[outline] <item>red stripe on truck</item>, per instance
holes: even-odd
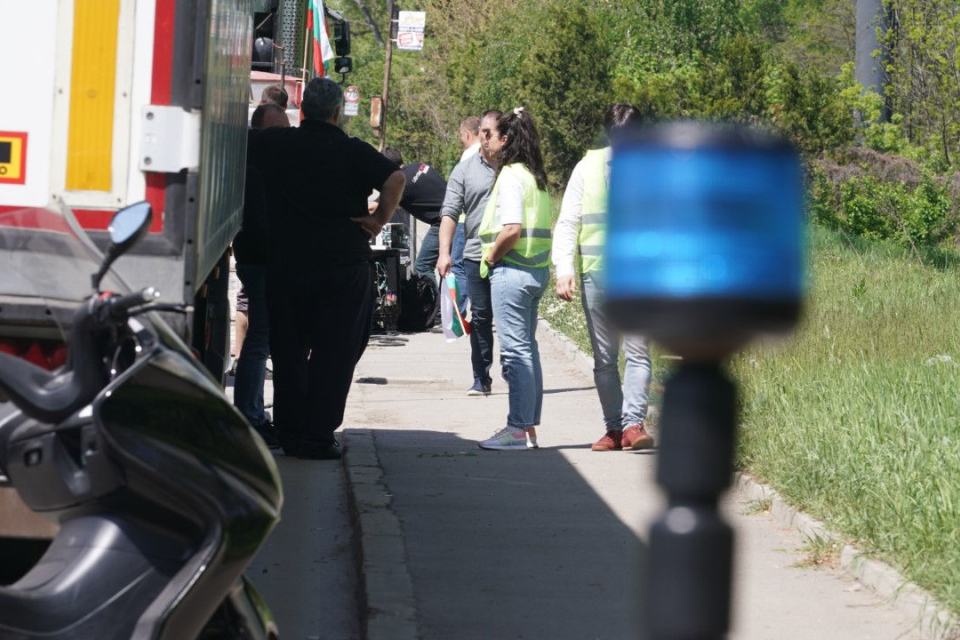
[[[158,105],[169,105],[171,98],[172,68],[173,57],[176,7],[176,0],[157,0],[155,14],[154,49],[151,103]]]
[[[86,230],[106,231],[117,209],[72,209],[73,214],[82,227]],[[163,219],[162,210],[157,210],[151,201],[151,207],[153,210],[153,217],[149,231],[151,233],[162,233],[163,229]]]
[[[151,103],[155,105],[169,105],[171,101],[171,91],[176,9],[177,0],[156,0],[152,83],[151,94]],[[163,229],[163,213],[165,209],[165,196],[166,178],[165,174],[145,171],[146,185],[146,198],[150,203],[154,213],[154,218],[150,229],[150,233],[161,233]]]
[[[70,233],[70,229],[60,215],[44,208],[34,207],[0,206],[0,214],[10,214],[8,215],[0,215],[0,226],[56,231],[63,233]]]
[[[31,228],[64,231],[69,231],[61,216],[44,208],[36,207],[6,206],[0,206],[0,226]],[[105,231],[117,209],[71,209],[81,227],[87,230]],[[152,222],[149,231],[153,233],[163,233],[163,214],[154,209]],[[2,215],[17,211],[16,215],[4,216]]]

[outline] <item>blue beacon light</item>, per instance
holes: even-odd
[[[726,639],[730,624],[733,532],[719,510],[719,499],[731,484],[737,425],[737,391],[722,362],[757,333],[787,333],[797,322],[805,289],[805,228],[802,166],[798,153],[784,140],[749,127],[704,125],[690,122],[633,131],[614,141],[609,193],[605,272],[608,313],[622,330],[649,336],[683,357],[665,384],[658,441],[657,482],[666,496],[666,509],[651,526],[643,614],[646,636],[652,640],[684,638]]]
[[[805,289],[805,226],[802,163],[796,150],[781,138],[748,127],[707,125],[690,122],[673,124],[633,131],[614,141],[610,180],[605,278],[607,302],[612,319],[624,329],[647,335],[680,355],[701,359],[723,358],[756,334],[788,332],[797,322]]]

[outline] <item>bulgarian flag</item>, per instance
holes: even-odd
[[[453,342],[458,338],[471,332],[471,324],[461,316],[458,308],[459,292],[455,276],[449,273],[444,279],[441,285],[441,323],[446,342]]]
[[[330,41],[326,24],[323,0],[309,0],[307,20],[307,28],[312,44],[313,60],[316,74],[321,77],[325,76],[325,63],[335,57]]]

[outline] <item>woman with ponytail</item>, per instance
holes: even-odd
[[[551,239],[551,208],[538,131],[532,116],[521,107],[498,118],[496,135],[502,144],[498,174],[479,229],[482,246],[481,275],[490,279],[494,315],[497,323],[503,377],[509,386],[509,410],[505,427],[478,445],[482,448],[497,450],[524,450],[537,447],[535,427],[540,423],[543,394],[543,380],[536,334],[539,303],[548,286]]]

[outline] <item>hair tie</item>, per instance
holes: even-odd
[[[514,116],[515,115],[519,117],[524,110],[524,107],[520,106],[522,107],[517,107],[513,109]]]

